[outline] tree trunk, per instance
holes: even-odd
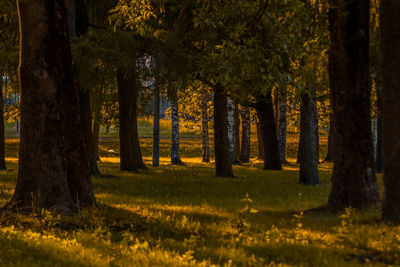
[[[8,206],[23,212],[31,212],[35,210],[45,209],[54,210],[61,213],[69,213],[81,207],[95,205],[95,200],[89,170],[85,140],[83,133],[83,124],[79,117],[80,109],[78,94],[78,88],[74,81],[66,8],[64,1],[18,1],[20,21],[20,34],[21,38],[20,57],[21,115],[21,127],[18,178],[13,198]]]
[[[377,103],[377,112],[376,133],[376,147],[375,154],[376,170],[378,173],[382,173],[382,118],[381,114],[382,108],[381,103],[382,95],[381,97],[382,92],[381,87],[378,83],[376,83]]]
[[[245,107],[243,108],[242,117],[242,141],[240,157],[240,161],[244,163],[248,163],[250,160],[250,145],[251,139],[250,141],[251,134],[250,136],[251,130],[250,111],[249,107]]]
[[[234,103],[232,99],[228,97],[227,104],[227,109],[228,129],[229,151],[232,164],[237,164],[238,162],[236,157],[236,153],[235,144],[236,144],[235,137],[236,137],[235,130],[236,129],[235,124],[235,117],[234,115],[235,111],[235,107]]]
[[[90,172],[92,176],[100,177],[101,173],[99,169],[97,164],[97,160],[95,152],[94,141],[92,130],[92,120],[90,102],[90,90],[80,89],[81,116],[84,126],[84,134],[86,139],[88,155],[89,160]]]
[[[4,111],[3,94],[3,76],[0,72],[0,170],[4,170],[7,171],[7,169],[5,161],[5,136],[4,117],[3,115]]]
[[[335,129],[334,128],[334,124],[332,120],[332,111],[330,114],[330,124],[328,138],[328,149],[327,154],[324,160],[325,161],[333,161],[334,159],[334,153],[335,149],[334,140]]]
[[[230,151],[230,146],[228,138],[228,122],[227,117],[228,113],[227,108],[227,96],[225,92],[223,87],[218,83],[214,88],[214,142],[215,160],[216,176],[229,177],[233,176],[232,163]]]
[[[301,94],[302,103],[301,101],[300,120],[300,138],[299,147],[300,179],[300,184],[311,185],[316,185],[320,184],[318,170],[318,146],[317,142],[316,111],[316,98],[315,89],[312,85],[310,88]]]
[[[277,117],[277,131],[278,135],[279,149],[280,159],[282,163],[286,163],[286,142],[287,120],[287,89],[286,85],[284,86],[283,86],[279,92],[278,96]]]
[[[235,158],[238,164],[240,161],[240,124],[239,109],[239,105],[236,103],[234,103],[234,131],[235,139],[234,137]]]
[[[154,96],[154,112],[153,133],[153,145],[152,162],[154,167],[158,167],[159,165],[159,158],[160,158],[159,154],[160,134],[160,90],[159,85],[156,85],[155,89],[154,90],[155,95]]]
[[[171,106],[171,164],[179,165],[183,165],[183,163],[180,158],[179,151],[179,119],[178,104],[177,97],[172,101]]]
[[[264,146],[262,137],[261,128],[259,120],[258,119],[256,123],[257,131],[257,137],[258,153],[258,157],[256,157],[260,160],[264,160]]]
[[[335,82],[333,87],[331,84],[331,102],[333,113],[333,123],[336,131],[334,141],[335,145],[334,166],[332,178],[332,187],[327,206],[330,210],[339,211],[351,206],[358,209],[365,208],[377,204],[379,196],[372,150],[372,137],[370,123],[371,119],[370,114],[371,107],[370,98],[371,92],[369,70],[369,10],[370,6],[368,0],[351,1],[343,0],[331,0],[329,17],[331,38],[330,57],[330,80]]]
[[[120,69],[117,74],[119,105],[119,111],[120,129],[119,133],[120,137],[120,154],[121,170],[131,171],[135,171],[146,168],[143,162],[139,142],[137,123],[137,111],[138,83],[136,75],[136,70],[135,68],[128,73],[126,70]]]
[[[201,101],[202,107],[202,142],[203,146],[202,153],[202,162],[206,162],[206,163],[210,162],[209,140],[208,123],[208,104],[207,106],[208,99],[207,88],[203,85],[202,92],[202,103]]]
[[[392,222],[396,224],[400,224],[400,163],[400,144],[399,140],[400,130],[400,83],[399,79],[400,67],[400,37],[399,33],[400,29],[400,5],[399,1],[387,0],[381,0],[381,43],[382,65],[382,142],[383,168],[383,176],[385,189],[385,193],[383,203],[382,214],[384,221]]]
[[[259,119],[263,142],[264,146],[264,170],[280,170],[282,169],[279,152],[278,139],[277,141],[276,125],[274,121],[274,114],[271,93],[268,93],[267,96],[262,96],[258,97],[255,106],[257,113]]]
[[[101,124],[96,120],[94,120],[93,123],[93,138],[94,154],[96,161],[100,161],[99,152],[99,142],[100,128]]]

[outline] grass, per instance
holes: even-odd
[[[252,163],[234,166],[235,178],[218,178],[214,176],[213,164],[200,163],[201,140],[184,139],[181,144],[181,154],[186,166],[173,166],[169,165],[170,141],[166,139],[161,140],[161,167],[151,168],[151,139],[141,139],[144,157],[149,170],[137,173],[119,171],[118,141],[101,142],[100,151],[102,161],[99,166],[103,173],[114,175],[116,178],[94,178],[98,207],[90,210],[84,210],[74,217],[62,217],[43,211],[33,216],[1,216],[0,221],[0,265],[9,266],[219,266],[358,266],[362,265],[381,266],[400,264],[400,227],[389,226],[379,222],[379,210],[356,212],[350,209],[345,214],[303,215],[301,211],[325,204],[330,190],[331,163],[320,164],[321,186],[311,187],[298,185],[298,166],[294,163],[297,135],[288,134],[289,163],[284,165],[284,171],[263,171],[261,162],[252,157]],[[18,140],[8,140],[6,144],[7,162],[11,172],[0,174],[0,204],[4,205],[11,197],[16,180]],[[321,159],[326,151],[326,136],[321,137]],[[255,156],[256,149],[253,141],[251,156]]]

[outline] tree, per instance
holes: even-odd
[[[251,128],[250,111],[249,107],[245,106],[243,109],[242,114],[242,139],[240,157],[240,161],[244,163],[248,163],[250,160],[250,151],[251,137],[250,132],[251,134]]]
[[[3,115],[4,111],[3,94],[3,74],[0,73],[0,170],[7,170],[6,164],[5,161],[5,134],[4,119]]]
[[[400,148],[399,144],[400,124],[400,82],[398,78],[400,71],[400,37],[399,33],[400,29],[400,1],[382,0],[381,5],[380,22],[381,32],[382,76],[382,144],[383,166],[383,175],[385,190],[383,201],[382,216],[385,221],[392,222],[396,224],[400,224],[400,209],[399,205],[400,199],[400,164]]]
[[[259,96],[256,103],[254,104],[259,120],[261,131],[264,148],[264,170],[281,170],[282,168],[280,159],[278,141],[276,131],[276,125],[274,119],[274,113],[271,92],[270,92],[265,96]]]
[[[286,83],[283,85],[279,87],[281,88],[275,90],[275,102],[276,112],[277,132],[279,145],[279,149],[280,159],[282,163],[286,163],[286,141],[287,119],[287,87]]]
[[[210,162],[209,140],[208,123],[208,104],[207,106],[208,100],[208,92],[207,88],[204,84],[201,89],[201,93],[202,119],[202,162],[206,162],[206,163]]]
[[[236,111],[235,109],[236,107],[232,98],[228,96],[227,103],[227,112],[228,130],[229,150],[231,161],[233,164],[237,164],[238,162],[236,155],[236,147],[237,143],[236,138],[236,129],[237,131],[236,124],[235,115]]]
[[[183,165],[183,163],[181,159],[180,160],[179,149],[179,120],[178,103],[178,99],[177,95],[174,95],[172,100],[171,107],[171,164],[179,165]]]
[[[329,63],[330,79],[335,83],[331,90],[331,103],[333,112],[332,121],[336,131],[334,137],[335,146],[334,165],[332,180],[332,187],[327,205],[329,209],[337,211],[342,210],[350,206],[359,209],[369,207],[377,203],[379,196],[372,150],[372,139],[370,123],[370,114],[371,106],[370,99],[371,91],[369,73],[369,10],[370,6],[368,0],[351,1],[343,0],[330,0],[329,25],[331,41]]]
[[[303,91],[301,94],[302,103],[301,101],[300,130],[299,152],[300,174],[300,183],[307,185],[316,185],[320,184],[318,172],[318,149],[317,138],[318,132],[316,117],[316,90],[313,81],[309,77],[309,88]]]
[[[214,142],[215,160],[216,176],[229,177],[233,176],[232,163],[230,151],[229,146],[228,134],[227,107],[227,97],[226,93],[224,89],[219,83],[214,86]]]
[[[146,168],[143,162],[140,148],[137,124],[137,107],[139,84],[135,66],[131,70],[120,68],[117,73],[119,104],[120,130],[119,132],[120,136],[120,150],[121,170],[136,171],[140,169],[146,169]],[[135,61],[134,65],[137,65]]]
[[[153,107],[154,112],[153,131],[153,142],[152,163],[154,167],[158,167],[159,165],[159,160],[160,156],[159,154],[160,134],[160,89],[158,84],[156,84],[154,90],[154,109]]]
[[[21,49],[20,54],[21,120],[19,167],[17,185],[11,202],[7,206],[25,212],[30,212],[37,208],[53,210],[63,213],[68,213],[78,208],[91,206],[95,204],[95,200],[90,176],[82,121],[79,119],[80,109],[77,84],[75,83],[69,38],[66,8],[64,1],[18,1],[20,24]]]

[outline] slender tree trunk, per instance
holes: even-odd
[[[84,127],[84,132],[86,139],[89,162],[90,170],[91,175],[99,177],[102,175],[98,167],[96,157],[94,144],[94,140],[92,132],[92,120],[90,102],[90,91],[82,89],[80,90],[81,116],[83,121]]]
[[[262,136],[260,123],[258,119],[256,123],[257,131],[257,137],[258,153],[258,157],[256,157],[260,160],[264,160],[264,147],[263,140]]]
[[[232,99],[228,97],[227,104],[227,109],[228,129],[229,151],[231,158],[231,160],[233,164],[237,164],[238,162],[236,156],[236,152],[235,143],[236,145],[235,136],[236,138],[235,129],[236,129],[235,124],[235,117],[234,115],[235,111],[235,107],[234,103]]]
[[[146,168],[143,162],[139,142],[137,123],[137,107],[138,87],[137,83],[136,70],[134,69],[129,73],[126,71],[120,69],[117,74],[119,105],[120,133],[120,152],[121,170],[134,171]]]
[[[274,114],[271,93],[266,96],[262,96],[258,97],[255,106],[257,113],[259,119],[263,142],[264,146],[264,170],[280,170],[282,169],[279,152],[278,139],[277,141],[276,125],[274,119]]]
[[[238,164],[240,161],[240,122],[239,111],[239,107],[238,103],[234,103],[234,131],[235,139],[234,137],[235,158]]]
[[[223,87],[219,84],[217,84],[214,89],[214,143],[216,175],[224,177],[229,177],[233,176],[232,163],[230,151],[230,146],[228,138],[228,123],[227,119],[228,115],[227,106],[227,96],[225,92]]]
[[[154,98],[154,112],[153,133],[153,145],[152,162],[154,167],[158,167],[159,165],[159,158],[160,158],[159,154],[160,134],[160,89],[158,85],[157,85],[154,90],[155,95]]]
[[[300,134],[299,151],[302,151],[299,153],[300,173],[300,183],[307,185],[316,185],[320,184],[319,176],[318,171],[318,146],[317,141],[316,112],[316,98],[315,89],[312,85],[308,90],[303,92],[301,95],[302,103],[301,102],[300,121]]]
[[[93,138],[94,154],[96,161],[100,161],[99,152],[99,142],[100,128],[101,124],[96,120],[94,120],[93,123]]]
[[[381,95],[382,93],[381,86],[376,83],[377,84],[376,88],[377,94],[377,108],[376,137],[376,151],[375,155],[376,169],[377,172],[382,173],[382,119],[381,110],[382,112],[381,100],[382,96]]]
[[[202,142],[203,146],[202,153],[202,162],[210,162],[209,140],[208,123],[208,104],[207,106],[208,99],[207,88],[203,85],[202,92]]]
[[[5,136],[4,117],[3,115],[4,111],[3,94],[3,76],[0,72],[0,170],[4,170],[7,171],[7,169],[5,161]]]
[[[18,2],[20,21],[20,35],[21,39],[20,56],[21,116],[21,127],[18,178],[16,187],[12,201],[7,206],[26,212],[43,209],[55,210],[61,213],[68,213],[80,207],[95,205],[95,200],[89,170],[85,140],[83,133],[83,124],[79,117],[80,111],[78,88],[74,81],[72,62],[67,23],[66,7],[64,1],[27,0]]]
[[[283,86],[279,92],[278,96],[277,117],[277,131],[278,135],[279,149],[280,159],[282,163],[286,163],[286,143],[287,121],[287,89],[286,85],[284,86]]]
[[[400,16],[400,2],[391,0],[381,0],[381,13],[380,17],[381,33],[382,75],[382,144],[383,166],[383,175],[385,190],[382,211],[382,216],[385,221],[392,222],[396,224],[400,224],[400,163],[400,143],[399,139],[400,131],[400,83],[399,79],[400,67],[400,52],[398,48],[400,47]]]
[[[250,111],[249,107],[245,107],[243,108],[242,117],[242,141],[240,157],[240,161],[246,163],[250,162],[250,145],[251,139],[250,141],[251,134],[250,136],[251,130]]]
[[[330,0],[330,11],[329,16],[331,40],[330,55],[330,80],[335,82],[333,87],[331,83],[331,102],[333,113],[333,123],[336,131],[334,141],[335,145],[334,166],[332,178],[332,188],[327,205],[329,209],[337,211],[342,210],[350,206],[359,209],[368,207],[377,204],[379,196],[372,150],[372,137],[370,123],[370,113],[371,107],[370,98],[371,92],[369,70],[369,10],[370,6],[368,0],[351,1],[343,0]]]
[[[171,157],[171,164],[179,165],[183,165],[183,163],[180,158],[179,151],[179,119],[178,104],[177,97],[172,101],[171,106]]]
[[[333,161],[334,159],[334,150],[335,152],[334,137],[335,131],[334,124],[332,120],[332,111],[330,114],[330,122],[328,138],[328,151],[324,161]]]

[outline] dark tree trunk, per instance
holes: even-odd
[[[381,102],[382,97],[381,94],[382,93],[381,86],[376,83],[377,103],[377,112],[376,133],[376,145],[375,154],[376,170],[378,173],[382,173],[382,118],[381,114],[382,109]]]
[[[210,162],[209,140],[208,123],[208,104],[207,106],[208,99],[207,88],[203,85],[202,92],[202,142],[203,146],[202,153],[202,162],[206,162],[206,163]]]
[[[242,111],[242,140],[240,157],[240,161],[244,163],[248,163],[250,160],[250,145],[251,139],[250,141],[251,134],[250,136],[251,130],[250,111],[249,107],[244,107]]]
[[[217,84],[214,89],[214,142],[215,160],[216,176],[229,177],[233,176],[232,164],[229,146],[228,133],[228,122],[227,118],[228,114],[227,107],[227,96],[225,92],[223,87],[219,84]]]
[[[90,91],[88,90],[80,89],[81,116],[84,126],[84,134],[86,139],[88,155],[89,160],[90,172],[92,176],[100,177],[101,173],[99,169],[97,164],[97,160],[95,151],[94,140],[92,130],[92,120],[90,102]]]
[[[287,88],[285,84],[278,92],[279,92],[277,96],[278,97],[277,102],[277,115],[276,113],[277,121],[276,119],[277,125],[277,132],[278,136],[279,148],[280,159],[282,163],[286,162],[286,142],[287,120]]]
[[[3,114],[4,110],[3,95],[3,77],[1,73],[0,74],[0,170],[4,170],[7,171],[7,169],[5,161],[5,135],[4,118]]]
[[[179,119],[178,102],[177,97],[175,97],[171,105],[171,164],[178,165],[183,165],[183,163],[180,158],[179,149]]]
[[[400,224],[400,155],[400,143],[399,139],[400,131],[400,82],[399,78],[400,68],[400,16],[400,2],[392,0],[381,0],[381,43],[382,65],[382,142],[383,168],[383,176],[385,189],[385,193],[383,203],[382,214],[384,221],[392,222],[396,224]]]
[[[158,85],[157,84],[154,90],[155,95],[154,96],[154,112],[153,133],[153,143],[152,162],[154,167],[158,167],[159,165],[159,154],[160,134],[160,89]]]
[[[256,157],[260,160],[264,160],[264,146],[262,137],[261,128],[259,120],[258,119],[256,123],[257,131],[257,141],[258,153],[258,157]]]
[[[239,163],[240,161],[240,124],[239,109],[239,105],[236,103],[234,103],[234,131],[235,139],[234,137],[235,143],[234,145],[235,149],[235,157],[237,162]]]
[[[333,123],[336,131],[334,140],[335,144],[334,167],[332,179],[332,187],[327,206],[331,210],[339,211],[351,206],[358,209],[369,207],[376,204],[379,198],[373,155],[372,138],[370,123],[371,119],[370,114],[371,107],[370,98],[371,92],[369,70],[369,10],[370,6],[368,0],[351,1],[343,0],[330,0],[331,6],[329,16],[331,40],[330,55],[331,81],[335,81],[335,85],[331,87],[331,102],[333,113]]]
[[[264,170],[281,170],[282,168],[281,162],[280,160],[279,149],[276,130],[276,125],[274,119],[274,113],[272,100],[271,93],[268,93],[267,96],[259,96],[255,105],[254,105],[259,119],[262,136],[264,147]]]
[[[94,120],[93,123],[93,132],[92,130],[93,136],[93,140],[94,154],[96,161],[100,161],[99,150],[99,142],[100,128],[101,124],[96,120]]]
[[[324,160],[325,161],[333,161],[334,159],[334,153],[335,149],[334,140],[335,129],[334,128],[334,124],[332,121],[332,113],[331,111],[330,118],[330,124],[328,138],[328,149],[327,154]]]
[[[121,170],[134,171],[146,168],[143,162],[139,142],[137,123],[137,113],[138,83],[135,71],[135,68],[128,73],[126,70],[119,70],[117,74],[119,104],[120,136],[120,152]]]
[[[316,185],[320,184],[319,176],[318,171],[318,143],[317,145],[318,136],[316,122],[316,97],[315,90],[312,85],[310,88],[302,92],[301,96],[302,102],[301,101],[300,120],[300,138],[299,147],[300,179],[300,184],[311,185]]]
[[[79,117],[80,111],[78,92],[78,86],[74,83],[74,79],[67,21],[66,8],[64,1],[27,1],[18,1],[20,21],[21,46],[20,59],[21,113],[21,127],[18,178],[13,198],[9,206],[24,212],[30,212],[34,209],[44,209],[55,210],[62,213],[68,213],[82,207],[94,205],[95,201],[89,170],[85,140],[83,133],[83,124]]]

